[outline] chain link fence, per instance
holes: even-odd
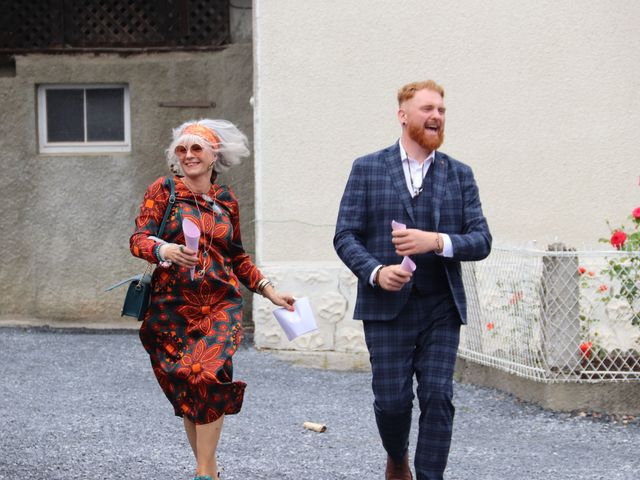
[[[468,299],[468,324],[462,331],[459,354],[464,359],[493,367],[524,377],[545,382],[624,382],[640,380],[640,252],[608,251],[570,251],[561,244],[552,244],[547,251],[501,248],[494,248],[490,256],[481,262],[463,263],[463,277]]]

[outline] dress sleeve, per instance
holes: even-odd
[[[231,260],[234,272],[240,281],[249,289],[255,292],[258,284],[264,276],[253,262],[248,254],[246,253],[242,244],[240,228],[239,211],[239,206],[234,192],[229,188],[229,192],[231,199],[229,203],[230,218],[233,230],[231,246],[230,250]]]
[[[135,220],[136,230],[130,238],[130,250],[133,255],[152,263],[160,262],[154,253],[155,241],[149,238],[149,236],[156,236],[164,215],[166,207],[168,203],[169,192],[162,186],[166,177],[161,177],[148,187],[141,204],[139,214]]]

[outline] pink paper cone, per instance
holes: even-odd
[[[417,267],[415,263],[410,257],[403,257],[401,264],[401,268],[406,271],[413,273]],[[391,225],[393,230],[406,230],[406,225],[402,223],[392,220]]]
[[[197,252],[198,252],[199,242],[200,237],[201,233],[199,228],[195,223],[188,219],[183,219],[182,227],[185,239],[185,243],[188,248]],[[190,275],[192,281],[195,273],[195,266],[190,269]]]
[[[406,229],[406,225],[402,223],[398,222],[397,222],[394,220],[391,221],[392,230],[402,230]]]
[[[410,257],[406,256],[401,263],[401,268],[406,271],[410,272],[414,272],[416,269],[416,264],[412,260]]]

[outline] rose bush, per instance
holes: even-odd
[[[640,297],[640,258],[637,254],[640,249],[640,206],[633,209],[628,218],[631,220],[631,228],[624,225],[613,229],[608,221],[607,224],[612,232],[610,238],[601,238],[599,242],[608,243],[618,250],[637,253],[628,255],[618,256],[608,261],[607,267],[600,272],[611,280],[611,285],[607,288],[600,287],[600,292],[609,291],[602,299],[606,304],[613,299],[624,300],[629,306],[632,313],[632,325],[640,326],[640,307],[637,302]]]
[[[634,208],[628,218],[632,221],[632,225],[630,229],[623,225],[618,228],[612,228],[610,223],[607,220],[607,224],[611,231],[611,238],[601,238],[599,242],[606,243],[610,243],[615,248],[619,250],[623,249],[636,251],[640,249],[640,206]]]
[[[610,314],[624,323],[629,322],[631,326],[640,327],[640,205],[632,210],[628,217],[631,221],[631,226],[623,225],[614,227],[607,221],[610,232],[610,237],[598,239],[600,242],[609,244],[618,251],[615,255],[606,255],[606,265],[596,272],[582,265],[578,267],[579,284],[586,292],[585,298],[595,299],[595,305],[588,301],[581,305],[582,342],[578,347],[583,361],[595,369],[608,368],[603,362],[616,357],[615,350],[611,350],[611,345],[603,345],[601,335],[609,329],[611,333]],[[598,309],[597,303],[604,309]]]

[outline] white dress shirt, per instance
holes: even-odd
[[[406,185],[412,197],[414,197],[421,192],[424,179],[435,158],[435,150],[421,162],[414,159],[409,158],[400,140],[399,145],[403,170],[405,178]],[[440,233],[443,243],[443,251],[435,254],[449,258],[453,257],[453,248],[451,240],[448,234]],[[370,285],[374,286],[374,279],[377,272],[383,266],[379,264],[372,272],[369,278]]]

